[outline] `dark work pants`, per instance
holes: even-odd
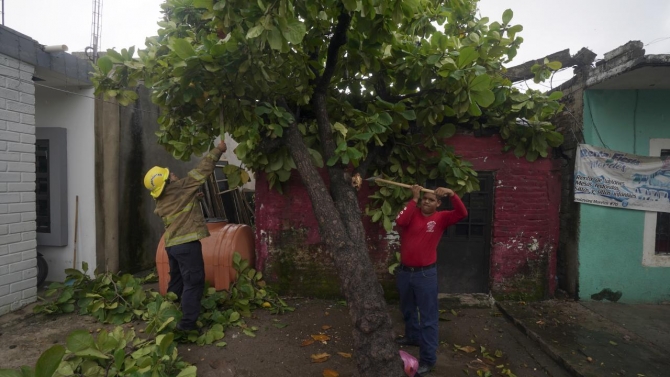
[[[176,294],[181,301],[181,307],[183,315],[179,325],[186,329],[191,329],[196,327],[196,322],[200,313],[201,299],[203,293],[205,280],[204,265],[202,253],[202,247],[200,241],[196,241],[173,246],[166,248],[169,260],[170,274],[170,279],[168,287],[168,292],[172,292]]]
[[[400,299],[400,307],[405,323],[405,337],[420,344],[420,363],[431,366],[436,363],[436,352],[438,345],[438,323],[439,319],[438,296],[437,267],[434,267],[426,270],[413,272],[400,269],[396,269],[396,281]]]

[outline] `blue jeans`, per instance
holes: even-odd
[[[405,337],[420,344],[420,363],[433,366],[436,362],[436,352],[438,345],[438,323],[439,319],[438,298],[437,267],[434,267],[426,270],[413,272],[400,269],[396,269],[396,282],[400,297],[400,307],[405,323]]]
[[[204,265],[202,253],[202,249],[200,241],[196,241],[173,246],[166,248],[169,260],[170,274],[170,280],[168,286],[168,292],[172,292],[176,294],[181,302],[181,307],[183,315],[180,324],[187,329],[195,328],[200,311],[201,299],[203,293],[205,280]]]

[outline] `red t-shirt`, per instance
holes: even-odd
[[[454,195],[451,200],[454,210],[446,211],[438,211],[426,217],[417,206],[415,201],[411,200],[399,214],[396,219],[401,241],[401,261],[403,265],[411,267],[421,267],[430,265],[436,262],[437,258],[437,246],[441,238],[444,231],[447,227],[456,223],[467,216],[467,210],[458,196]]]

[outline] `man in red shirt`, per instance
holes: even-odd
[[[398,215],[396,219],[401,241],[401,263],[396,272],[397,285],[400,297],[400,307],[405,323],[405,336],[396,338],[397,344],[420,346],[420,356],[419,375],[424,376],[432,370],[436,362],[436,351],[438,344],[438,322],[439,318],[437,272],[436,266],[437,256],[437,246],[445,229],[467,216],[467,210],[458,196],[451,189],[439,187],[432,193],[424,193],[419,207],[418,203],[422,187],[414,184],[411,189],[413,198]],[[450,196],[454,211],[436,211],[441,204],[441,197]]]

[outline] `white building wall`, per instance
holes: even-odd
[[[0,315],[19,308],[36,300],[36,260],[35,165],[35,88],[32,81],[34,67],[7,56],[0,54]]]
[[[93,89],[79,89],[75,87],[63,87],[64,91],[37,86],[35,95],[37,103],[36,119],[37,127],[59,127],[67,129],[67,175],[68,245],[61,247],[39,246],[38,250],[42,253],[49,266],[48,281],[63,281],[66,276],[64,270],[73,267],[74,254],[75,216],[75,198],[79,197],[77,250],[76,251],[76,268],[81,270],[82,262],[87,262],[92,270],[96,265],[95,195],[94,164],[94,108]],[[70,94],[63,91],[75,93]]]

